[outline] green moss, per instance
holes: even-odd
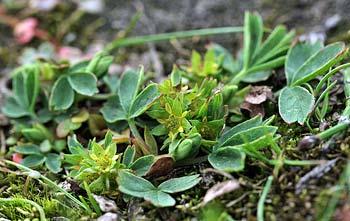
[[[72,204],[62,196],[53,191],[44,184],[39,183],[38,181],[30,178],[25,178],[25,177],[10,173],[8,174],[0,173],[0,185],[1,187],[0,198],[14,198],[31,200],[42,207],[47,218],[60,217],[65,217],[76,220],[82,217],[89,217],[86,211],[84,211]],[[27,203],[17,201],[10,203],[0,203],[0,218],[1,214],[5,217],[11,220],[22,220],[26,218],[34,219],[39,217],[39,214],[36,208]]]

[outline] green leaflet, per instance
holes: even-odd
[[[67,109],[73,104],[74,100],[74,92],[68,81],[67,77],[62,77],[57,80],[53,86],[49,102],[49,106],[54,110],[63,110]]]
[[[150,84],[139,94],[137,96],[133,101],[129,112],[129,118],[133,118],[137,117],[143,113],[149,108],[152,103],[159,95],[158,91],[157,86],[156,84]]]
[[[331,67],[337,63],[344,58],[344,55],[346,51],[344,43],[339,42],[329,45],[322,49],[318,51],[314,54],[299,67],[296,72],[289,72],[285,74],[292,75],[288,77],[290,80],[290,85],[295,86],[300,85],[309,81],[320,75],[324,74]]]
[[[141,83],[143,76],[143,68],[142,68],[137,72],[133,70],[127,70],[127,71],[123,73],[123,76],[120,83],[118,94],[120,101],[122,107],[126,113],[129,113],[130,107],[133,102],[133,101],[137,95],[139,89],[141,85]]]
[[[293,78],[295,74],[298,70],[310,57],[323,48],[323,46],[321,42],[316,42],[312,44],[310,43],[299,43],[297,44],[289,50],[285,64],[285,70],[287,82],[288,85],[290,85]]]
[[[245,13],[244,28],[244,36],[243,67],[244,69],[248,69],[249,67],[253,62],[253,58],[261,43],[263,34],[263,25],[262,18],[258,15],[247,12]]]
[[[122,107],[118,96],[117,95],[113,95],[115,96],[112,96],[105,102],[103,106],[100,110],[105,120],[110,123],[122,120],[126,120],[127,118],[127,114]]]
[[[57,80],[53,86],[49,102],[49,106],[54,110],[59,111],[68,109],[72,105],[74,101],[74,91],[79,94],[90,96],[94,95],[98,92],[97,85],[97,80],[95,76],[91,73],[87,72],[77,72],[73,73],[70,73],[61,77]]]
[[[13,149],[18,153],[25,154],[40,154],[40,150],[38,146],[37,145],[29,144],[23,144],[19,146],[17,146]]]
[[[46,155],[45,164],[48,169],[54,173],[57,173],[61,171],[61,162],[60,155],[54,153],[50,153]]]
[[[194,175],[190,176],[186,176],[178,178],[173,178],[166,181],[165,181],[158,186],[158,189],[164,192],[168,193],[172,193],[181,192],[191,188],[196,185],[197,185],[201,178],[199,178],[199,175]]]
[[[212,148],[212,152],[209,154],[208,159],[210,163],[214,168],[225,171],[230,172],[235,172],[240,171],[244,169],[244,164],[246,155],[245,152],[254,151],[254,152],[258,151],[262,148],[270,145],[269,140],[273,137],[277,130],[277,127],[272,126],[268,126],[269,120],[263,122],[260,115],[241,123],[232,128],[228,130],[218,139],[218,143]]]
[[[230,129],[224,133],[220,137],[216,146],[215,144],[215,148],[222,146],[225,146],[228,141],[236,134],[240,132],[244,131],[250,128],[255,127],[262,125],[262,119],[261,115],[259,115],[251,119],[241,123]]]
[[[98,92],[97,85],[97,78],[93,74],[86,72],[87,73],[81,72],[79,73],[74,73],[68,76],[68,80],[70,85],[77,93],[88,96],[91,96]]]
[[[233,85],[237,85],[240,81],[244,81],[245,78],[247,82],[254,82],[265,79],[267,77],[271,70],[284,64],[285,59],[285,55],[294,36],[294,32],[287,33],[286,27],[281,26],[277,26],[268,37],[265,41],[262,41],[263,33],[263,25],[261,17],[257,14],[247,12],[245,13],[244,28],[244,36],[243,59],[243,64],[241,70],[233,76],[230,82]]]
[[[146,175],[149,170],[154,162],[155,162],[155,158],[154,155],[146,155],[148,156],[143,156],[135,160],[129,167],[130,169],[134,170],[136,175],[138,176],[142,176]]]
[[[278,103],[279,107],[279,112],[284,121],[288,123],[299,122],[297,123],[303,124],[308,116],[311,112],[313,108],[315,101],[313,96],[305,89],[299,86],[295,87],[285,87],[281,92]]]
[[[231,146],[228,146],[220,148],[212,153],[208,155],[208,160],[212,166],[216,169],[228,172],[235,172],[240,171],[244,169],[245,157],[246,156],[244,152],[240,149],[236,147]]]
[[[32,167],[36,167],[42,165],[45,161],[45,156],[41,155],[42,154],[38,155],[35,154],[27,156],[22,160],[21,164],[25,165],[23,166]]]
[[[130,146],[128,146],[124,152],[123,154],[123,158],[122,163],[128,167],[131,165],[134,160],[136,152],[134,147]]]
[[[99,52],[101,53],[96,54],[93,59],[89,62],[86,68],[86,71],[92,73],[97,77],[98,77],[102,76],[108,72],[108,69],[109,67],[112,63],[114,58],[112,57],[114,56],[108,56],[103,52]]]
[[[242,144],[251,142],[258,139],[259,138],[265,136],[269,134],[273,134],[272,135],[277,131],[277,127],[271,126],[258,126],[240,132],[227,139],[223,145],[223,146],[227,146],[240,145]]]

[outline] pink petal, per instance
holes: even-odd
[[[17,23],[14,29],[14,34],[16,39],[18,43],[23,44],[25,44],[31,41],[35,35],[35,32],[38,25],[38,20],[35,18],[27,18]]]
[[[80,49],[74,47],[64,46],[60,48],[59,49],[57,55],[60,60],[68,60],[72,63],[75,63],[80,61],[83,60],[84,55]]]
[[[22,159],[23,161],[22,155],[18,153],[14,153],[12,156],[12,161],[16,162],[17,163],[21,163]]]

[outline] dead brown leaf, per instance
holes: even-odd
[[[233,179],[229,180],[216,184],[208,190],[203,200],[204,205],[205,204],[211,201],[216,198],[221,196],[227,193],[229,193],[239,188],[239,183],[237,180]]]
[[[253,117],[260,114],[260,115],[265,116],[265,110],[262,104],[253,104],[246,102],[245,102],[241,104],[240,108],[249,112],[250,117]]]
[[[171,156],[166,154],[167,155],[163,155],[157,156],[156,160],[151,167],[146,176],[155,177],[157,177],[165,175],[172,171],[174,164],[174,160]]]
[[[255,86],[251,87],[250,91],[246,97],[245,96],[245,100],[247,103],[254,104],[260,104],[264,102],[268,99],[274,101],[273,93],[272,92],[270,87],[266,86]]]

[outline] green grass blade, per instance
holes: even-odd
[[[260,221],[264,221],[264,203],[266,199],[267,195],[269,192],[272,184],[273,178],[273,176],[269,176],[267,181],[265,185],[262,193],[260,198],[258,202],[257,215],[257,220]]]
[[[226,34],[242,32],[243,31],[243,27],[220,27],[218,28],[211,28],[192,30],[158,34],[142,36],[124,38],[115,40],[106,46],[105,51],[111,51],[117,48],[130,46],[135,45],[139,45],[151,42],[164,41],[174,39],[187,38],[195,36],[206,36],[211,35]]]

